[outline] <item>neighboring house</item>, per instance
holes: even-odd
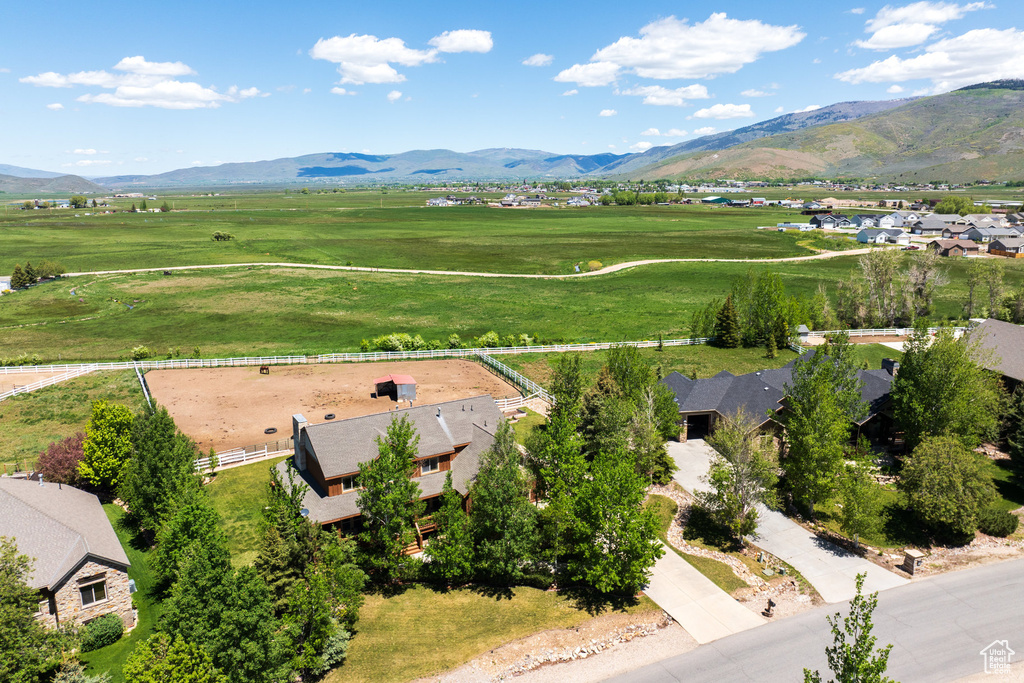
[[[1011,213],[1006,216],[1007,224],[1012,225],[1020,225],[1024,224],[1024,213],[1018,213]]]
[[[706,379],[692,380],[677,372],[670,373],[662,381],[675,395],[681,419],[681,439],[702,438],[710,433],[718,419],[735,413],[741,409],[758,422],[760,428],[769,428],[775,414],[782,410],[786,384],[792,384],[793,361],[781,369],[756,372],[737,376],[725,371]],[[888,370],[858,370],[857,377],[864,382],[861,397],[868,403],[868,412],[860,422],[856,423],[858,435],[877,436],[888,426],[889,417],[884,413],[890,401],[890,390],[893,377]]]
[[[997,240],[1020,237],[1021,233],[1018,229],[1011,227],[992,227],[988,228],[971,228],[962,234],[961,239],[968,239],[976,242],[987,243]]]
[[[427,206],[435,206],[446,207],[450,205],[449,199],[443,198],[432,198],[427,201]]]
[[[850,220],[854,227],[867,228],[893,227],[891,217],[889,221],[889,225],[885,226],[880,225],[880,220],[888,217],[881,214],[858,214],[851,217]]]
[[[964,220],[978,227],[1005,227],[1008,221],[1002,216],[995,214],[969,214],[962,217]]]
[[[852,226],[850,219],[846,216],[841,214],[818,214],[811,218],[810,223],[816,227],[824,229],[848,228]]]
[[[857,241],[862,243],[871,244],[893,244],[906,245],[910,243],[910,236],[900,228],[890,228],[888,229],[862,229],[857,234]]]
[[[946,224],[964,223],[969,222],[966,219],[958,214],[944,214],[933,213],[924,217],[933,221],[939,221]]]
[[[972,225],[958,224],[951,224],[943,228],[941,235],[943,239],[960,239],[964,233],[973,227]]]
[[[729,199],[719,196],[708,196],[701,199],[700,201],[705,204],[711,204],[724,205],[729,203],[731,201]]]
[[[946,239],[933,241],[927,246],[941,256],[948,257],[978,256],[979,252],[979,246],[968,240]]]
[[[899,210],[888,214],[893,220],[893,227],[908,227],[914,223],[921,219],[921,214],[915,211],[909,211]]]
[[[40,602],[36,617],[46,626],[55,627],[69,623],[85,623],[105,614],[113,613],[120,617],[128,629],[135,626],[135,618],[127,569],[129,561],[97,497],[74,487],[47,482],[0,476],[0,535],[13,538],[20,553],[32,558],[32,571],[28,579],[29,586],[39,591]]]
[[[989,318],[983,321],[968,332],[971,341],[977,341],[981,350],[986,352],[981,357],[986,368],[1002,375],[1008,389],[1012,391],[1016,386],[1024,382],[1024,353],[1020,353],[1024,346],[1024,327]]]
[[[308,424],[302,415],[293,415],[294,465],[309,488],[302,502],[311,519],[326,525],[336,525],[345,533],[359,529],[360,514],[356,481],[360,465],[378,457],[377,438],[383,438],[393,419],[408,418],[419,437],[413,478],[420,486],[422,499],[427,500],[427,515],[439,507],[439,497],[448,471],[452,472],[454,488],[463,496],[468,495],[470,485],[479,470],[480,456],[492,446],[496,432],[503,417],[491,395],[482,396],[318,424]],[[287,460],[277,466],[287,482]],[[423,533],[432,530],[426,526],[419,531]]]
[[[1018,237],[1013,238],[1004,238],[993,240],[990,244],[988,250],[989,254],[1014,258],[1024,258],[1024,238]],[[1024,355],[1024,348],[1022,348],[1022,355]]]
[[[760,197],[753,197],[751,201],[752,206],[764,206],[767,202],[766,198]]]

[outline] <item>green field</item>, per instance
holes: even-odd
[[[695,205],[502,210],[485,206],[423,207],[429,193],[388,194],[384,208],[376,208],[381,195],[373,193],[349,193],[335,195],[295,195],[263,194],[229,197],[172,199],[177,210],[167,213],[118,213],[103,215],[94,210],[10,211],[0,218],[0,231],[5,247],[0,255],[0,273],[9,273],[16,263],[49,259],[61,262],[70,272],[225,263],[284,262],[462,271],[569,274],[575,264],[596,260],[605,265],[644,258],[768,258],[810,254],[808,247],[839,249],[861,246],[845,238],[827,239],[792,231],[756,230],[755,226],[800,219],[791,211],[736,209]],[[214,231],[230,232],[236,239],[217,243],[210,238]],[[149,201],[152,209],[164,200]]]
[[[611,341],[685,337],[692,312],[714,298],[724,298],[734,279],[751,267],[742,263],[678,263],[647,266],[593,278],[544,280],[356,273],[268,267],[176,272],[91,276],[46,283],[0,300],[0,345],[7,354],[36,353],[46,359],[101,360],[119,358],[141,343],[158,355],[175,346],[187,354],[197,345],[205,357],[263,354],[317,353],[358,349],[360,340],[402,330],[428,339],[443,339],[454,332],[467,339],[493,329],[500,334],[521,333],[571,341]],[[811,297],[821,282],[833,291],[835,281],[851,278],[857,257],[838,257],[833,259],[770,264],[782,276],[789,294]],[[958,319],[966,296],[964,262],[951,260],[946,266],[951,283],[939,290],[936,302],[938,319]],[[1006,283],[1010,288],[1024,284],[1024,263],[1006,261]]]
[[[30,393],[22,394],[0,402],[0,463],[10,468],[31,469],[39,452],[45,450],[48,444],[84,430],[91,416],[92,401],[102,399],[125,404],[134,410],[145,400],[134,371],[116,371],[92,373]]]

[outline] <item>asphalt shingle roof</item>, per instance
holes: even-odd
[[[127,567],[130,563],[97,497],[89,493],[70,486],[4,477],[0,477],[0,536],[14,537],[19,552],[28,556],[34,560],[28,582],[32,588],[52,588],[62,582],[85,558],[90,556]]]
[[[987,319],[969,332],[970,339],[977,342],[983,350],[991,352],[992,356],[986,367],[1003,375],[1019,381],[1024,381],[1024,327],[993,319]]]

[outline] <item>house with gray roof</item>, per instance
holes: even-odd
[[[491,395],[482,395],[477,397],[310,425],[302,415],[293,415],[294,466],[309,489],[305,495],[304,506],[309,512],[309,518],[326,525],[337,525],[343,532],[357,529],[361,515],[357,502],[359,465],[378,458],[377,438],[384,438],[392,420],[407,417],[419,438],[412,479],[419,484],[422,499],[427,500],[427,514],[436,509],[448,471],[452,473],[453,487],[465,497],[479,469],[481,455],[490,448],[503,417]],[[277,466],[285,476],[289,464],[286,460]]]
[[[977,343],[981,350],[987,354],[981,358],[986,368],[1003,376],[1005,382],[1011,390],[1024,381],[1024,327],[1010,323],[990,318],[983,321],[968,332],[970,340]]]
[[[996,239],[991,242],[988,250],[991,255],[1002,256],[1013,258],[1024,258],[1024,238],[1020,237],[1013,237],[1009,238],[1002,238]]]
[[[36,617],[47,626],[54,627],[69,623],[85,623],[105,614],[117,614],[128,628],[134,627],[136,618],[132,605],[131,588],[127,572],[130,563],[96,495],[66,485],[0,476],[0,535],[14,539],[19,553],[27,555],[32,562],[28,584],[39,592],[40,600]]]
[[[900,228],[874,229],[876,228],[864,228],[858,232],[856,237],[858,242],[869,244],[889,244],[910,245],[910,236]]]
[[[736,413],[741,410],[757,420],[761,429],[774,429],[774,416],[784,409],[785,387],[791,383],[795,359],[782,368],[765,370],[737,376],[725,370],[710,378],[693,380],[675,371],[661,381],[673,391],[680,412],[683,438],[702,438],[712,430],[717,420]],[[893,376],[889,370],[858,370],[857,377],[863,383],[861,395],[869,408],[865,417],[854,425],[858,434],[873,437],[879,435],[892,419],[887,413]]]
[[[967,239],[982,243],[988,243],[996,240],[1008,238],[1016,238],[1021,236],[1021,231],[1013,227],[988,227],[986,228],[971,228],[962,234],[961,239]]]

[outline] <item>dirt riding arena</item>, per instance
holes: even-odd
[[[10,391],[17,387],[29,385],[42,380],[47,379],[55,375],[60,375],[64,372],[44,372],[40,373],[22,373],[0,374],[0,393]]]
[[[301,413],[312,423],[325,422],[325,415],[332,413],[339,419],[389,411],[398,406],[390,397],[373,398],[373,379],[389,374],[410,374],[417,382],[417,406],[485,394],[498,398],[514,397],[520,394],[515,388],[476,363],[461,360],[413,361],[412,362],[270,366],[270,374],[260,374],[258,367],[167,370],[151,370],[145,376],[154,399],[167,408],[181,430],[196,440],[201,449],[221,451],[291,437],[291,415]],[[264,434],[266,428],[277,428],[277,434]]]

